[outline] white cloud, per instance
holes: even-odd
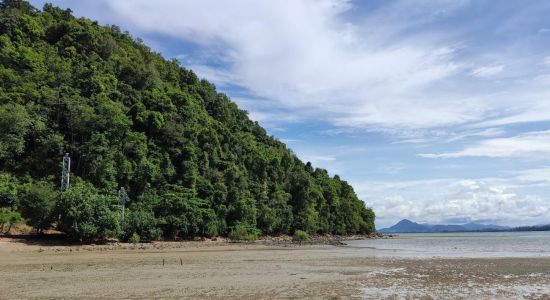
[[[434,153],[420,154],[421,157],[432,158],[449,158],[472,157],[510,158],[546,159],[550,156],[550,131],[540,131],[527,133],[512,137],[488,139],[467,147],[459,151],[435,154]]]
[[[488,128],[478,131],[467,131],[455,134],[448,139],[447,138],[447,142],[454,142],[465,139],[471,137],[493,137],[502,135],[506,132],[503,129],[499,128]]]
[[[379,226],[389,226],[404,218],[410,219],[418,222],[437,223],[447,222],[449,220],[468,220],[495,223],[515,226],[547,223],[550,218],[550,209],[545,198],[536,194],[526,194],[518,192],[516,188],[524,186],[532,180],[530,179],[511,178],[507,179],[495,178],[487,178],[485,179],[443,179],[389,182],[367,182],[362,185],[358,184],[360,196],[367,200],[368,205],[374,208],[380,218],[377,221]]]
[[[516,95],[518,100],[523,100],[525,101],[518,101],[514,108],[512,105],[509,109],[513,112],[509,115],[499,117],[472,124],[470,127],[502,126],[506,125],[522,123],[529,123],[546,121],[550,120],[550,102],[544,102],[543,99],[546,101],[550,98],[550,93],[545,92],[531,98],[523,97],[520,95]],[[524,100],[525,99],[530,99],[533,101]],[[550,76],[548,79],[550,85]]]
[[[486,66],[475,69],[471,72],[471,75],[481,78],[487,78],[492,77],[502,72],[504,68],[504,65],[498,65],[496,66]]]
[[[530,181],[541,182],[539,181],[550,183],[550,167],[543,167],[545,168],[532,169],[524,170],[519,172],[516,178],[519,180],[524,181]]]
[[[255,96],[268,99],[278,106],[293,109],[300,109],[300,113],[324,118],[334,123],[349,126],[379,126],[428,127],[461,122],[477,118],[470,116],[474,105],[465,105],[458,109],[451,103],[424,96],[427,89],[460,70],[460,65],[453,60],[454,48],[446,44],[428,40],[404,41],[395,40],[383,47],[379,47],[382,38],[375,41],[370,37],[382,32],[364,37],[357,25],[344,20],[341,15],[353,9],[350,2],[337,0],[314,1],[310,0],[262,2],[241,0],[228,2],[210,1],[129,1],[116,0],[102,2],[110,7],[110,12],[117,15],[117,20],[139,32],[156,32],[198,44],[207,49],[214,60],[225,62],[223,67],[196,64],[191,66],[201,75],[223,84],[230,83],[244,87]],[[423,6],[422,10],[416,10],[419,16],[425,13],[428,19],[432,18],[430,6]]]
[[[275,119],[288,123],[297,122],[298,120],[296,116],[290,115],[286,113],[278,112],[267,112],[257,111],[253,111],[248,113],[251,120],[258,121],[258,122],[267,121]]]
[[[445,185],[458,181],[458,179],[448,178],[450,179],[437,179],[419,180],[397,181],[371,181],[360,183],[353,184],[357,187],[357,191],[360,195],[372,192],[376,192],[388,190],[398,190],[407,189],[425,186],[430,185],[438,186]]]
[[[387,163],[377,169],[386,174],[398,174],[405,170],[407,168],[406,165],[405,165],[401,163]]]
[[[302,142],[302,140],[298,139],[282,138],[281,137],[280,141],[286,144],[293,144]]]
[[[271,131],[286,131],[285,125],[293,123],[298,123],[303,122],[302,116],[291,113],[286,110],[268,109],[272,106],[270,102],[262,99],[239,97],[233,97],[232,99],[240,108],[247,107],[248,109],[248,116],[251,120],[256,121],[261,123],[263,127],[268,129]]]
[[[326,155],[305,155],[301,158],[305,161],[310,162],[314,165],[317,165],[322,162],[329,162],[334,161],[337,159],[335,157]]]

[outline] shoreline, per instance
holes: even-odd
[[[428,258],[424,259],[381,257],[368,249],[326,244],[236,243],[221,241],[156,242],[148,244],[57,246],[45,246],[0,238],[0,299],[27,298],[115,298],[122,296],[139,299],[157,298],[174,299],[224,299],[228,298],[251,299],[399,299],[405,298],[444,299],[467,299],[476,298],[507,299],[512,298],[543,299],[550,298],[550,258]]]
[[[120,242],[116,240],[110,240],[87,243],[69,240],[63,234],[28,234],[26,235],[0,235],[0,243],[24,244],[30,247],[40,247],[38,251],[45,251],[49,250],[58,251],[78,251],[82,250],[93,251],[140,249],[167,249],[208,247],[238,245],[252,245],[280,247],[319,246],[327,245],[338,246],[345,246],[345,241],[385,238],[390,237],[376,234],[364,235],[313,235],[306,241],[293,241],[292,236],[285,235],[281,236],[265,236],[253,241],[237,241],[224,237],[203,238],[192,240],[163,240],[147,242],[142,242],[134,244],[126,242]]]

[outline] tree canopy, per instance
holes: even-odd
[[[116,26],[103,26],[84,18],[75,18],[70,11],[46,4],[41,11],[22,0],[4,0],[0,6],[0,206],[20,211],[30,224],[40,230],[55,226],[74,237],[84,239],[120,235],[128,238],[137,233],[143,239],[226,235],[236,228],[264,234],[293,234],[297,229],[312,233],[369,233],[374,231],[374,213],[358,198],[350,185],[337,176],[331,177],[327,171],[301,162],[291,150],[271,136],[223,93],[217,92],[215,86],[173,60],[167,60]],[[72,159],[71,175],[78,180],[66,192],[59,191],[62,155],[69,152]],[[122,186],[129,192],[127,220],[121,221],[117,211],[116,190]]]

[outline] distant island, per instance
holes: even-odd
[[[422,224],[411,221],[412,220],[403,219],[391,227],[378,230],[381,233],[425,233],[448,232],[481,232],[504,231],[550,231],[550,224],[546,225],[527,226],[515,227],[503,226],[492,224],[469,223],[458,225],[447,225],[439,224],[435,225],[426,223]]]

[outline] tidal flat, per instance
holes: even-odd
[[[39,299],[43,298],[116,299],[124,298],[139,299],[161,298],[168,299],[387,299],[550,299],[550,257],[417,257],[385,255],[382,250],[351,246],[244,243],[212,242],[159,242],[148,244],[66,245],[47,245],[0,237],[0,299]]]

